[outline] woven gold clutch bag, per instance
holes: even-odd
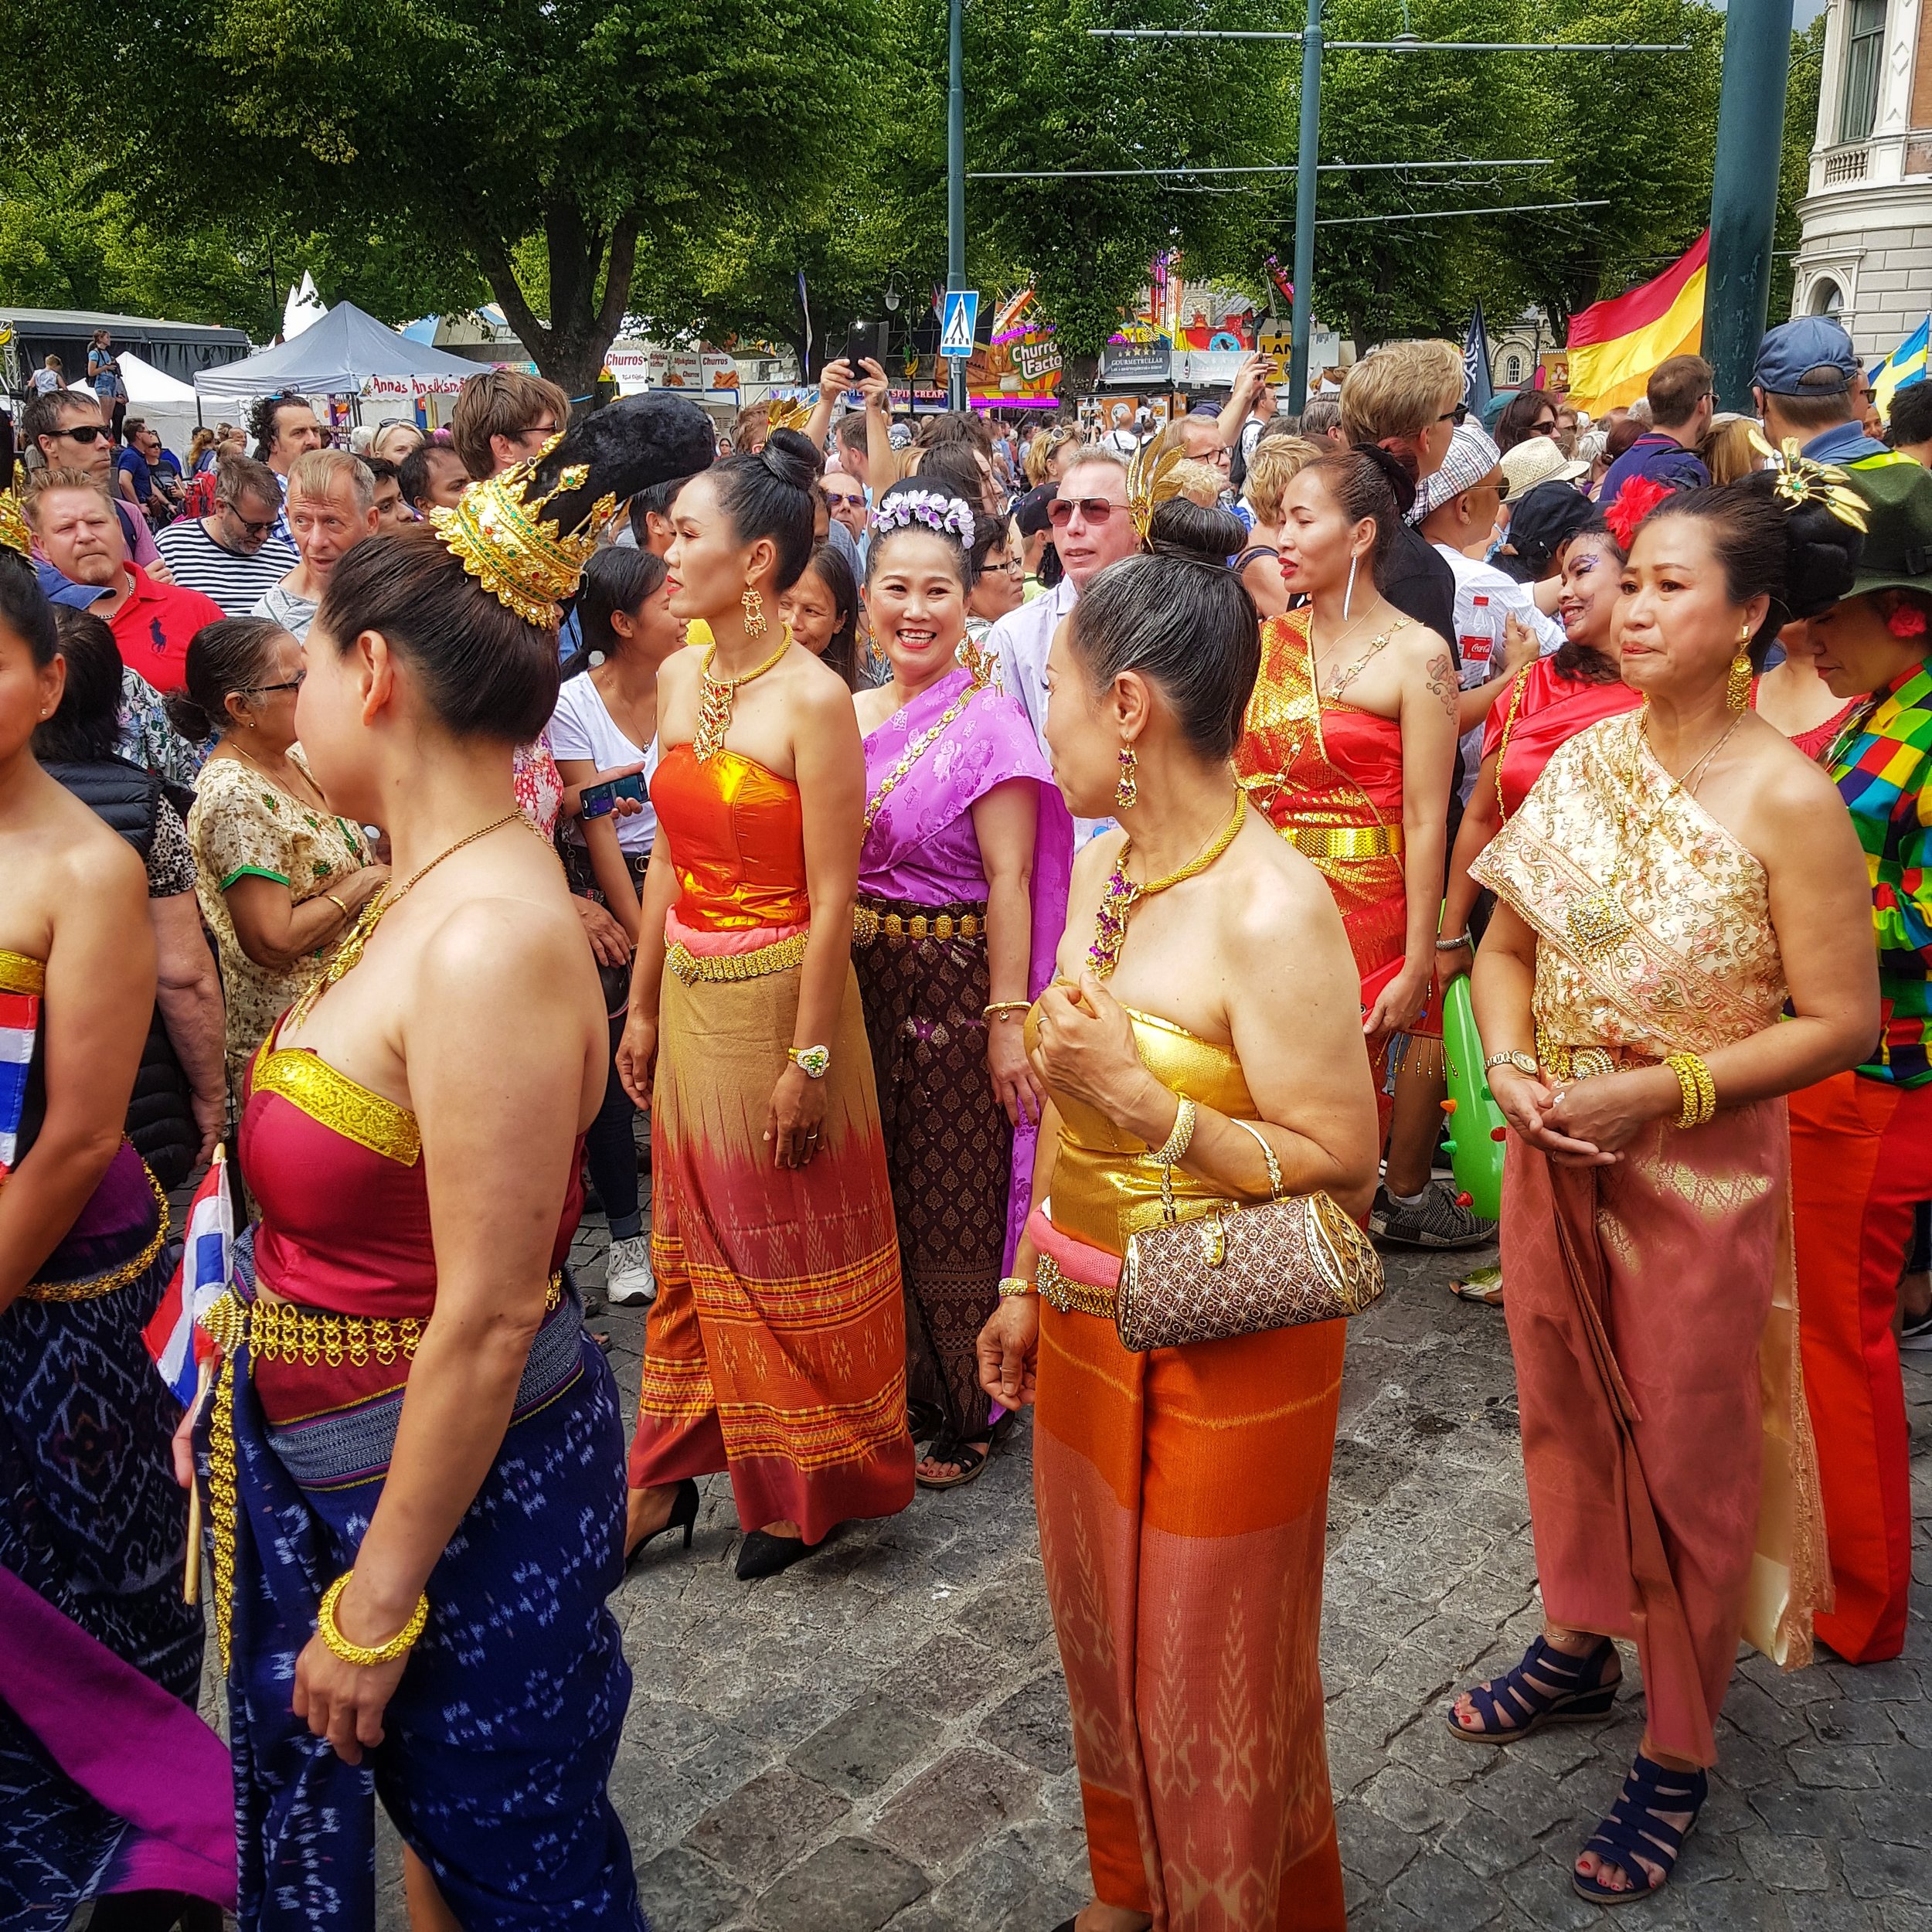
[[[1202,1217],[1167,1222],[1129,1238],[1117,1291],[1115,1318],[1122,1345],[1134,1352],[1224,1338],[1358,1315],[1372,1304],[1384,1291],[1380,1257],[1361,1229],[1328,1195],[1319,1192],[1248,1207],[1220,1202]]]

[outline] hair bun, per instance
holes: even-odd
[[[808,492],[816,483],[824,468],[821,454],[808,438],[797,430],[781,427],[770,431],[760,453],[761,461],[780,482],[794,489]]]
[[[1768,498],[1782,513],[1786,549],[1784,583],[1777,600],[1792,620],[1815,616],[1849,594],[1864,546],[1864,534],[1833,512],[1825,501],[1815,495],[1793,502],[1781,488],[1781,473],[1760,471],[1741,481],[1743,488]]]
[[[1357,445],[1355,452],[1372,461],[1382,472],[1393,493],[1398,513],[1406,518],[1417,495],[1417,481],[1400,461],[1379,444],[1369,443]]]
[[[1185,496],[1175,496],[1158,505],[1150,519],[1146,548],[1153,555],[1224,567],[1246,546],[1249,532],[1240,518],[1230,509],[1206,507]]]

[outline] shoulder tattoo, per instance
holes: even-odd
[[[1446,651],[1433,653],[1426,665],[1425,678],[1427,690],[1440,701],[1452,719],[1456,716],[1458,706],[1458,686],[1451,658]]]

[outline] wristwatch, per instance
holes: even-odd
[[[1485,1073],[1499,1066],[1508,1064],[1527,1077],[1536,1078],[1539,1073],[1539,1065],[1533,1055],[1522,1051],[1496,1053],[1488,1056],[1483,1064]]]
[[[829,1069],[831,1056],[828,1046],[821,1044],[800,1048],[787,1048],[786,1054],[788,1061],[795,1065],[811,1080],[817,1080],[825,1077]]]

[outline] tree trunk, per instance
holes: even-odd
[[[494,235],[471,236],[479,264],[506,318],[544,376],[563,386],[577,408],[587,406],[611,343],[623,321],[631,286],[638,224],[635,212],[626,212],[607,238],[585,225],[575,205],[560,202],[546,212],[546,243],[550,272],[550,315],[547,325],[538,317],[516,279],[505,238]],[[604,269],[604,287],[599,301],[597,286],[599,268]]]

